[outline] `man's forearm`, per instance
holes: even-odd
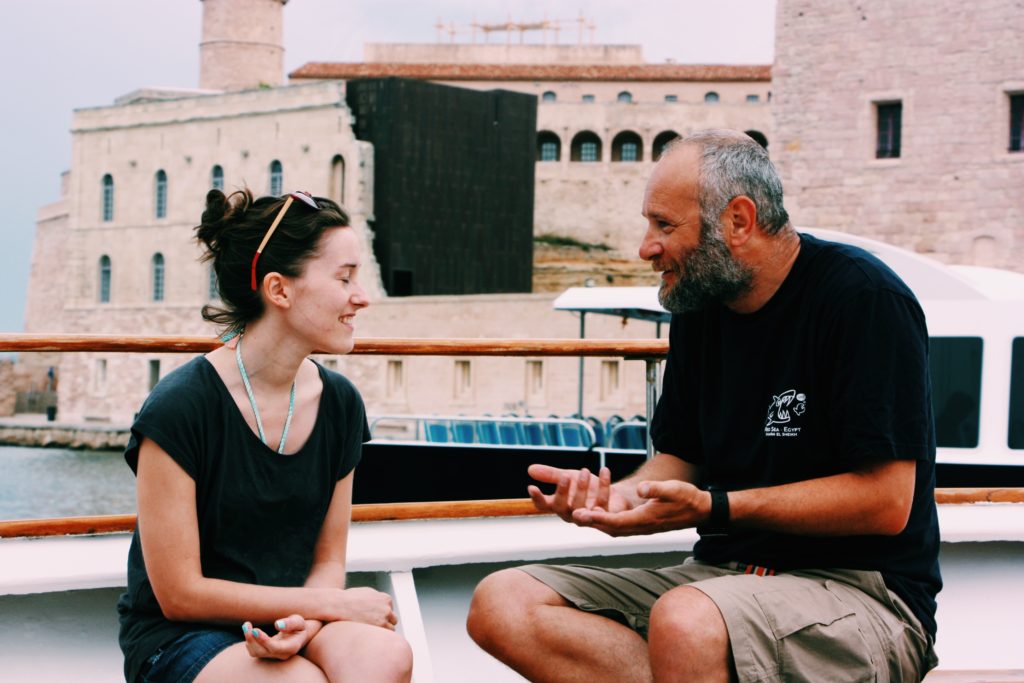
[[[896,535],[905,528],[913,499],[916,462],[911,460],[894,460],[877,463],[857,471],[778,486],[729,492],[730,523],[735,527],[748,527],[802,535],[834,536],[853,535]]]

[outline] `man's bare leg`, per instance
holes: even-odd
[[[606,681],[617,683],[646,683],[652,680],[646,642],[634,631],[610,619],[574,608],[553,590],[527,573],[514,569],[507,569],[486,577],[476,589],[467,621],[468,634],[486,651],[531,681],[567,683],[598,683]]]
[[[728,632],[725,622],[717,606],[706,594],[695,588],[681,586],[668,591],[657,601],[652,609],[649,630],[649,656],[654,680],[659,682],[696,681],[711,683],[726,683],[735,678]]]

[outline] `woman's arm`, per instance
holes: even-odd
[[[347,485],[338,484],[344,491],[335,494],[317,546],[311,578],[317,577],[314,583],[303,587],[281,587],[261,586],[203,577],[201,567],[195,484],[185,471],[154,441],[146,439],[141,443],[137,475],[139,533],[149,580],[165,617],[175,621],[238,623],[248,620],[259,623],[269,623],[291,614],[300,614],[307,618],[326,621],[345,620],[366,620],[375,606],[378,613],[385,611],[380,605],[367,606],[365,591],[344,591],[343,578],[344,553],[350,504],[336,505],[339,496],[351,501],[351,474]],[[337,533],[341,517],[345,518],[339,553],[337,541],[326,541],[327,537]]]

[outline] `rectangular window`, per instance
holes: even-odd
[[[1011,373],[1009,413],[1008,446],[1012,449],[1024,450],[1024,337],[1018,337],[1013,339],[1012,348]]]
[[[219,296],[219,287],[216,272],[212,264],[210,264],[208,271],[208,300],[216,300]]]
[[[471,361],[467,360],[456,360],[454,367],[455,372],[454,377],[454,388],[453,395],[456,400],[466,400],[471,398],[472,394],[472,374]]]
[[[338,363],[337,359],[331,358],[326,358],[328,359],[323,359],[322,364],[326,369],[336,372],[338,367]]]
[[[597,143],[593,142],[582,142],[580,149],[580,161],[585,162],[594,162],[598,161],[597,147]]]
[[[96,359],[94,364],[93,381],[93,394],[102,396],[106,394],[107,374],[107,363],[106,359]]]
[[[1024,129],[1024,94],[1010,94],[1010,124],[1009,128],[1010,132],[1009,151],[1014,152],[1024,151],[1024,144],[1022,144],[1022,129]]]
[[[600,398],[603,403],[614,399],[618,397],[620,385],[620,365],[619,361],[613,360],[602,360],[600,370]]]
[[[930,341],[929,361],[931,374],[937,445],[941,447],[972,448],[978,446],[980,414],[981,380],[983,343],[980,337],[933,337]]]
[[[624,162],[634,162],[638,160],[638,147],[635,143],[627,142],[622,145],[621,154],[621,160]]]
[[[388,360],[386,374],[386,397],[389,399],[399,399],[404,397],[404,369],[402,360]]]
[[[542,360],[528,360],[526,363],[526,396],[528,402],[536,403],[538,401],[542,401],[544,397],[544,368]]]
[[[160,377],[160,360],[149,360],[148,365],[149,372],[148,383],[148,391],[152,391],[159,381]]]
[[[541,162],[549,162],[558,161],[558,147],[557,143],[550,141],[546,141],[541,144]]]
[[[876,158],[899,158],[901,154],[901,128],[902,102],[876,103],[877,118]]]
[[[669,103],[673,103],[678,102],[678,96],[673,94],[669,94],[671,95],[665,95],[664,101]]]
[[[595,102],[595,96],[592,94],[586,94],[582,95],[582,102],[587,103],[591,103]]]
[[[748,94],[746,97],[746,103],[757,103],[761,100],[758,94]]]

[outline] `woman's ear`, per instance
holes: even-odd
[[[292,288],[289,279],[277,272],[270,272],[263,279],[263,294],[268,304],[279,308],[286,309],[290,307],[291,303]]]

